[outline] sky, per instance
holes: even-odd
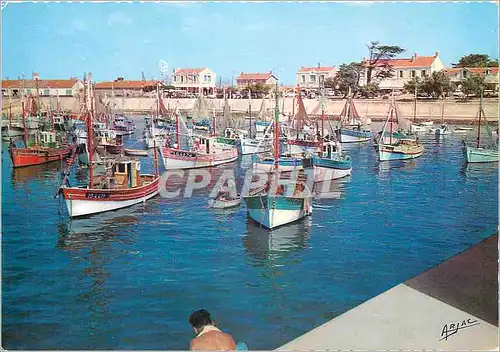
[[[400,57],[410,57],[413,53],[432,56],[437,50],[446,67],[458,61],[461,56],[471,53],[483,53],[498,59],[498,5],[489,2],[477,3],[381,3],[374,2],[322,3],[289,3],[283,2],[247,3],[231,3],[172,2],[168,3],[10,3],[2,11],[2,79],[14,79],[24,74],[30,79],[32,71],[39,73],[41,79],[61,79],[75,76],[82,77],[84,72],[91,72],[95,82],[120,78],[141,80],[141,71],[149,79],[161,77],[159,61],[168,62],[168,74],[175,68],[209,67],[226,83],[236,79],[240,72],[273,72],[283,84],[294,84],[296,72],[302,66],[335,66],[360,60],[367,55],[366,44],[372,41],[403,47],[407,51]]]

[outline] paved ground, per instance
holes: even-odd
[[[424,273],[383,293],[279,348],[278,350],[432,350],[448,350],[487,351],[498,350],[498,235],[495,235]]]

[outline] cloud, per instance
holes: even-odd
[[[109,27],[111,27],[117,25],[124,25],[128,26],[133,24],[133,23],[132,19],[119,12],[113,12],[108,18],[107,22]]]

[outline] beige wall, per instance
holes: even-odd
[[[216,83],[216,74],[209,69],[205,69],[198,74],[194,75],[195,77],[188,78],[191,75],[183,74],[174,74],[175,80],[171,84],[177,88],[211,88],[215,87]],[[210,77],[208,82],[204,80],[205,76]],[[181,77],[183,77],[183,82],[181,82]]]
[[[332,70],[328,71],[312,71],[300,72],[300,71],[296,73],[296,83],[305,88],[319,88],[320,77],[323,76],[323,80],[326,80],[328,78],[332,78],[336,75],[336,70]],[[315,76],[315,82],[311,82],[311,75]],[[305,76],[305,82],[301,79],[304,74]]]

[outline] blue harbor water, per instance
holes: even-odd
[[[61,200],[54,198],[60,179],[58,163],[13,171],[4,143],[2,156],[2,341],[5,349],[187,349],[193,333],[187,319],[193,310],[204,308],[212,312],[217,325],[253,349],[274,349],[376,295],[464,250],[495,232],[498,221],[498,164],[465,165],[460,137],[451,135],[438,140],[433,136],[422,137],[426,152],[422,157],[411,161],[379,163],[372,143],[345,147],[353,161],[353,173],[351,177],[332,183],[330,199],[315,199],[313,215],[300,222],[268,232],[249,220],[244,207],[218,212],[206,208],[209,190],[197,191],[189,199],[167,199],[159,196],[146,203],[122,210],[71,221]],[[234,168],[240,181],[251,160],[247,158],[209,171],[216,177],[225,168]],[[72,184],[86,180],[86,170],[79,170],[71,179]],[[152,157],[144,160],[143,170],[152,170]]]

